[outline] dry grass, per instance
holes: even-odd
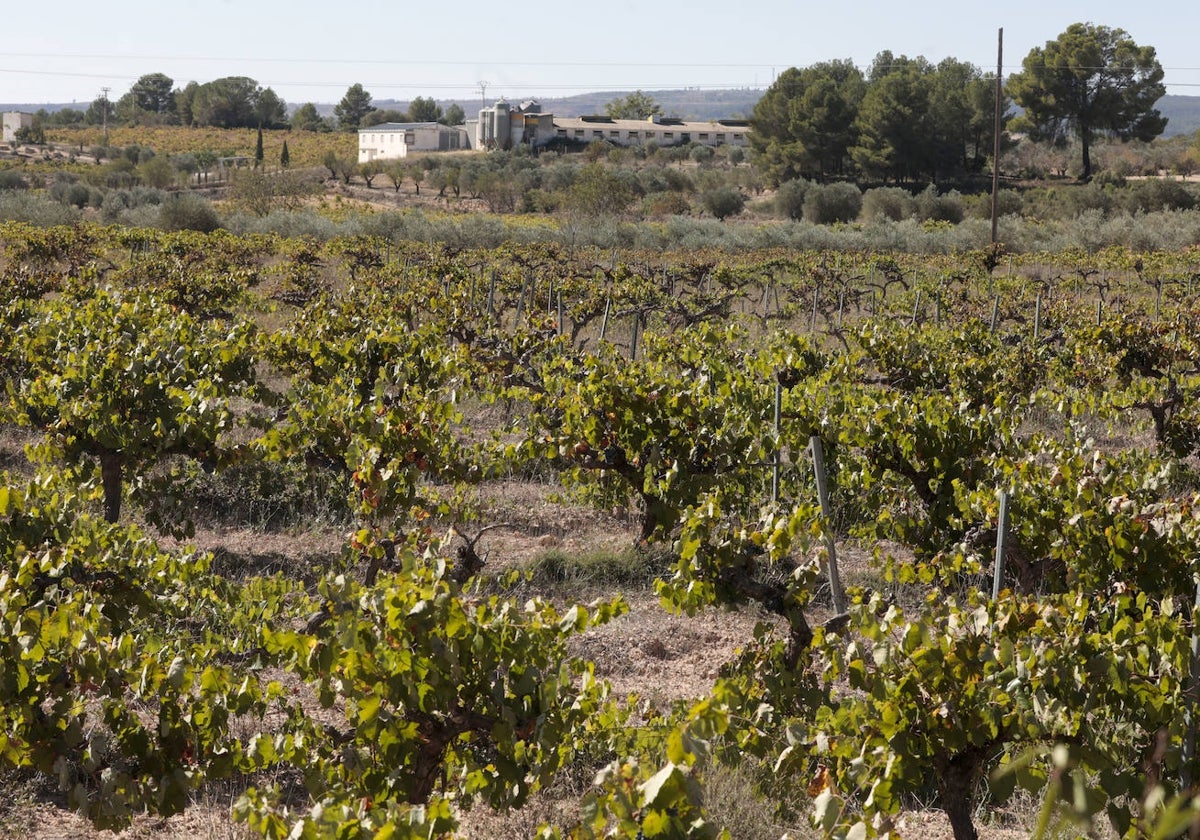
[[[248,840],[253,836],[244,825],[233,822],[230,808],[241,792],[238,786],[231,784],[211,785],[200,791],[184,813],[165,819],[144,816],[136,818],[129,828],[115,833],[96,829],[84,818],[67,810],[65,802],[59,794],[26,781],[0,785],[0,836],[7,840],[100,840],[105,837],[120,840]]]

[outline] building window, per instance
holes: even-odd
[[[585,129],[574,129],[574,133],[576,137],[581,138],[585,137]]]
[[[672,132],[664,132],[663,137],[665,139],[673,139],[674,137],[674,133]]]
[[[699,133],[698,135],[698,139],[702,141],[705,141],[709,139],[709,134],[707,133]]]
[[[725,135],[722,133],[717,133],[715,136],[715,140],[722,143],[725,139]],[[702,139],[705,135],[701,135]]]
[[[416,139],[414,134],[410,133],[405,133],[405,145],[415,145]]]

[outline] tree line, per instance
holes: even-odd
[[[42,110],[35,114],[35,128],[76,125],[174,125],[228,128],[289,128],[314,131],[351,130],[384,122],[442,122],[454,126],[465,121],[465,114],[460,106],[452,104],[444,110],[431,98],[414,97],[407,111],[375,108],[371,103],[371,95],[359,84],[351,85],[332,118],[323,117],[312,102],[301,104],[289,117],[287,103],[270,87],[264,87],[254,79],[242,76],[223,77],[206,83],[189,82],[181,88],[165,73],[150,73],[140,77],[125,94],[115,101],[103,96],[92,101],[86,110],[67,108],[52,113]]]
[[[775,185],[801,177],[819,180],[842,178],[913,184],[960,179],[983,173],[994,153],[997,77],[951,57],[937,63],[882,51],[864,75],[850,60],[835,60],[783,71],[756,105],[751,120],[751,143],[765,176]],[[1153,106],[1164,94],[1163,73],[1153,47],[1137,45],[1123,29],[1077,22],[1045,46],[1033,49],[1024,59],[1021,71],[1008,79],[1000,91],[1000,126],[1063,145],[1073,136],[1080,142],[1083,180],[1092,177],[1091,146],[1106,138],[1150,140],[1162,133],[1167,121]],[[1013,103],[1024,109],[1018,117],[1010,113]]]

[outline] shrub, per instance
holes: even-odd
[[[662,168],[650,166],[640,169],[637,173],[638,180],[641,192],[646,195],[665,191],[669,189],[669,185]]]
[[[1094,182],[1084,185],[1069,185],[1057,186],[1047,189],[1036,189],[1026,192],[1024,199],[1024,215],[1044,221],[1051,220],[1068,220],[1073,219],[1088,211],[1096,210],[1106,214],[1114,205],[1113,190],[1103,188]]]
[[[27,186],[23,177],[20,173],[12,170],[0,170],[0,190],[16,190],[25,189]]]
[[[79,221],[79,211],[73,207],[54,200],[46,196],[23,191],[8,190],[0,192],[0,221],[19,221],[41,226],[68,225]]]
[[[574,183],[581,167],[578,163],[560,161],[544,166],[542,173],[542,182],[545,189],[558,191],[567,189]]]
[[[97,185],[112,188],[120,188],[133,186],[136,182],[136,177],[134,173],[135,166],[124,157],[117,157],[86,175],[86,179]]]
[[[689,154],[692,161],[701,166],[707,166],[711,164],[716,154],[715,149],[710,146],[701,145],[697,144],[692,147]]]
[[[797,220],[803,218],[803,207],[806,194],[811,186],[810,182],[803,179],[794,179],[781,183],[775,195],[775,204],[776,210],[782,217]]]
[[[91,191],[86,184],[76,183],[68,187],[63,198],[64,202],[80,209],[87,207],[91,196]]]
[[[585,149],[584,154],[585,159],[590,163],[594,163],[607,158],[609,152],[613,147],[608,141],[601,139],[595,139],[590,142]]]
[[[955,190],[940,196],[934,184],[930,184],[927,188],[914,198],[917,218],[921,221],[942,221],[956,224],[962,221],[964,213],[961,195]]]
[[[689,201],[681,193],[669,191],[652,192],[643,202],[643,213],[648,216],[667,216],[687,214],[692,209]]]
[[[220,228],[220,220],[211,203],[201,196],[186,193],[173,196],[159,206],[159,227],[167,231],[186,230],[210,232]]]
[[[145,163],[154,157],[155,153],[153,149],[149,147],[141,146],[137,144],[131,144],[124,149],[123,154],[124,158],[134,165]]]
[[[907,190],[897,187],[882,187],[867,190],[863,196],[862,216],[864,220],[870,222],[889,221],[898,222],[912,217],[916,212],[916,202]]]
[[[559,207],[562,201],[562,194],[535,188],[526,191],[521,195],[518,210],[523,213],[552,213]]]
[[[167,159],[160,157],[152,157],[138,165],[135,172],[138,178],[145,184],[151,187],[161,189],[171,186],[175,180],[175,170]]]
[[[1151,178],[1137,182],[1120,196],[1120,204],[1129,212],[1141,212],[1146,213],[1167,210],[1189,210],[1195,208],[1197,201],[1196,195],[1182,182],[1171,179]]]
[[[663,169],[662,173],[668,188],[674,191],[688,193],[694,191],[695,187],[693,180],[686,172],[676,169]]]
[[[701,201],[705,209],[718,219],[723,221],[727,217],[740,214],[745,206],[745,200],[740,191],[732,187],[725,186],[711,189],[702,194]]]
[[[337,224],[312,209],[296,210],[273,210],[265,216],[257,216],[240,211],[228,216],[225,221],[225,227],[236,234],[259,233],[271,233],[286,238],[305,236],[311,236],[319,240],[327,240],[340,233]]]
[[[123,190],[111,190],[105,196],[100,207],[101,217],[105,222],[115,222],[123,211],[131,206],[128,192]]]
[[[815,224],[831,224],[839,222],[847,223],[856,220],[862,208],[862,194],[854,184],[846,182],[836,182],[828,184],[811,186],[806,193],[803,205],[803,218]]]
[[[160,222],[160,214],[159,207],[154,205],[138,205],[122,212],[116,222],[125,226],[150,228],[157,227]]]
[[[998,216],[1002,217],[1008,215],[1020,215],[1024,208],[1024,201],[1022,193],[1016,190],[1008,189],[1002,189],[997,193]],[[991,219],[991,193],[980,193],[964,199],[964,205],[965,215],[970,218],[983,219]]]

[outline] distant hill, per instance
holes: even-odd
[[[763,89],[708,90],[696,88],[677,90],[648,90],[644,92],[660,104],[665,115],[700,120],[749,117],[757,101],[765,93]],[[607,103],[626,95],[631,91],[608,91],[582,94],[566,97],[542,97],[508,96],[509,102],[519,102],[529,98],[537,98],[544,111],[567,117],[602,114]],[[1157,103],[1157,108],[1169,119],[1164,137],[1189,134],[1200,129],[1200,96],[1167,95]],[[0,103],[0,111],[16,110],[33,112],[43,108],[51,112],[70,107],[85,111],[89,103]],[[437,99],[443,109],[456,102],[471,119],[476,115],[481,105],[478,98]],[[377,108],[406,110],[410,100],[377,99],[372,102]],[[331,103],[317,103],[318,112],[325,116],[332,115],[335,105]],[[491,105],[496,100],[490,96],[486,104]],[[289,103],[292,109],[303,103]]]
[[[1200,96],[1168,95],[1157,102],[1157,107],[1163,115],[1168,117],[1168,124],[1163,136],[1170,137],[1185,134],[1191,134],[1200,128]]]
[[[684,89],[680,90],[649,90],[644,92],[655,100],[662,108],[664,115],[699,120],[748,117],[764,91],[759,89],[717,90]],[[588,93],[567,97],[505,97],[514,105],[532,98],[537,100],[544,111],[565,117],[575,117],[603,113],[606,104],[629,93],[629,91],[608,91]],[[437,99],[438,104],[445,110],[452,103],[458,104],[470,118],[474,118],[483,103],[478,99]],[[407,110],[409,100],[374,99],[372,105],[382,109]],[[332,114],[333,105],[316,105],[322,115]],[[488,96],[487,105],[494,104],[495,98]]]

